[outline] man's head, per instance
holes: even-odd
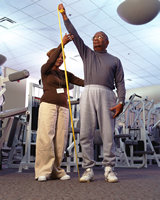
[[[101,32],[98,32],[94,35],[92,39],[93,41],[93,49],[97,51],[105,51],[109,43],[108,37],[104,32],[100,31]]]

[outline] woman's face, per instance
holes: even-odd
[[[61,52],[55,63],[56,68],[57,67],[60,67],[62,65],[63,61],[63,54]]]

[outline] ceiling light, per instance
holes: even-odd
[[[68,57],[71,59],[77,62],[77,60],[71,57]]]
[[[9,29],[17,25],[18,25],[18,23],[6,17],[2,17],[4,18],[0,18],[0,26],[5,27],[3,28]]]
[[[125,79],[125,81],[133,81],[130,79]]]
[[[41,1],[39,0],[30,0],[35,3]]]
[[[160,1],[158,0],[126,0],[120,4],[117,9],[117,12],[120,17],[126,22],[130,24],[137,25],[141,25],[149,22],[155,18],[159,12],[160,10]]]

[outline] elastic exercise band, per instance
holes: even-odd
[[[64,12],[64,9],[62,9],[58,11],[61,13]]]
[[[71,121],[72,129],[74,144],[76,159],[76,161],[78,173],[79,180],[80,180],[79,169],[78,165],[77,152],[76,147],[75,136],[74,132],[73,121],[71,107],[70,98],[69,91],[69,87],[67,73],[65,59],[64,50],[62,36],[61,26],[60,19],[59,10],[58,8],[58,12],[59,26],[60,30],[61,42],[62,50],[64,65],[65,71],[65,75],[67,90],[69,104],[70,116]]]

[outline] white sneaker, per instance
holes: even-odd
[[[43,181],[47,181],[47,180],[46,176],[39,176],[38,179],[38,181],[42,182]]]
[[[63,176],[59,179],[62,180],[69,180],[70,178],[70,176],[66,174],[66,175]]]
[[[104,177],[105,175],[105,180],[112,183],[118,182],[118,179],[112,169],[112,167],[108,166],[104,168],[106,169],[105,170]]]
[[[92,168],[87,168],[86,171],[85,171],[80,179],[80,182],[90,182],[94,180],[94,173]]]

